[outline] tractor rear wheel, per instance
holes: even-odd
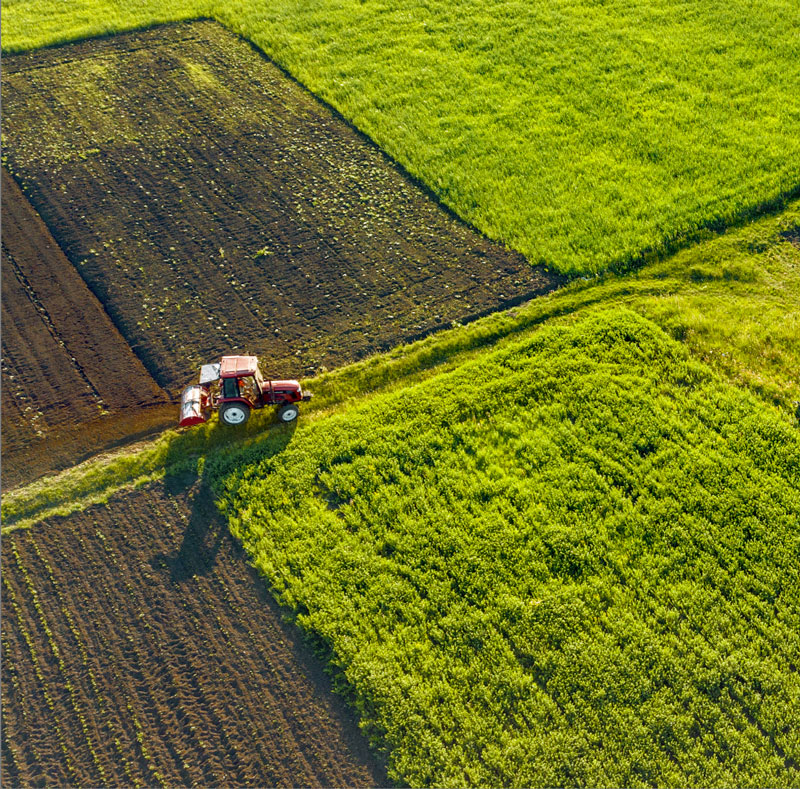
[[[223,403],[220,409],[220,418],[225,424],[233,426],[244,424],[249,419],[250,413],[250,409],[247,404],[238,402]]]
[[[297,417],[299,413],[299,407],[295,404],[284,404],[278,411],[278,419],[283,422],[286,423],[294,421]]]

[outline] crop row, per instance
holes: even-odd
[[[332,714],[329,695],[308,684],[298,665],[298,648],[228,538],[208,496],[202,494],[190,500],[157,488],[134,492],[109,505],[3,536],[3,785],[188,785],[204,784],[248,786],[309,784],[357,786],[382,783],[348,748],[349,742]]]

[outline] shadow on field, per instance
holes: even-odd
[[[154,568],[165,561],[170,573],[170,580],[174,583],[180,583],[197,575],[205,574],[212,571],[222,540],[226,535],[226,525],[225,520],[215,507],[213,496],[209,486],[201,479],[196,479],[191,490],[187,491],[191,509],[180,547],[175,555],[157,555],[153,560]],[[166,488],[172,493],[177,492],[171,489],[176,483],[175,477]]]
[[[198,473],[198,457],[186,452],[186,446],[178,440],[171,448],[166,463],[167,470],[163,482],[165,490],[172,496],[185,496],[189,505],[190,513],[180,545],[175,555],[161,554],[154,556],[150,564],[155,568],[168,566],[172,583],[180,583],[193,577],[211,572],[223,540],[229,536],[226,519],[216,507],[213,480],[221,477],[233,466],[268,458],[282,452],[292,439],[297,425],[271,424],[262,427],[262,434],[254,439],[251,431],[242,431],[219,424],[212,427],[208,433],[209,443],[213,448],[205,456],[202,472]]]

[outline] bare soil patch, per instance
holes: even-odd
[[[12,178],[3,170],[2,183],[2,433],[4,490],[47,471],[68,467],[92,453],[111,446],[131,433],[146,434],[173,422],[175,408],[142,365],[25,198]]]
[[[488,241],[437,204],[374,145],[245,42],[213,23],[197,21],[5,58],[3,92],[7,163],[65,252],[156,381],[165,388],[178,388],[194,376],[195,366],[228,351],[258,353],[271,376],[301,375],[345,362],[548,291],[562,280],[530,265],[522,256]]]
[[[386,774],[369,751],[348,708],[333,693],[321,664],[265,591],[265,584],[250,568],[202,485],[175,480],[118,498],[112,504],[7,534],[2,539],[2,782],[4,786],[157,786],[386,786]]]
[[[800,249],[800,226],[796,226],[778,234],[794,246]]]

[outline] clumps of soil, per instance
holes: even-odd
[[[549,291],[562,281],[552,273],[532,267],[523,256],[487,240],[441,206],[370,141],[249,45],[216,24],[208,21],[164,27],[5,58],[3,87],[5,151],[12,170],[68,257],[157,383],[175,393],[196,375],[196,366],[227,352],[258,353],[268,375],[293,378],[330,368]]]
[[[385,770],[370,753],[350,711],[333,692],[321,664],[272,599],[232,538],[202,483],[169,478],[162,484],[130,493],[104,506],[4,535],[2,542],[2,716],[2,786],[372,786],[388,786]]]

